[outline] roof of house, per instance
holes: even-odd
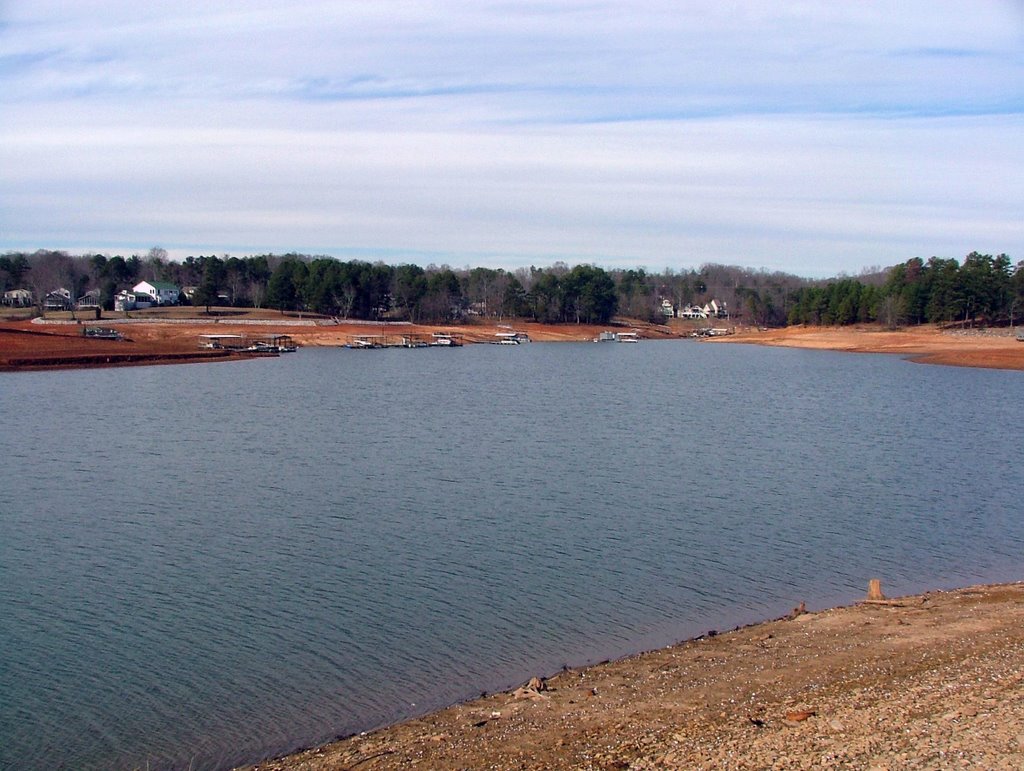
[[[137,285],[146,284],[153,287],[157,290],[178,290],[178,286],[174,283],[162,281],[144,281]]]

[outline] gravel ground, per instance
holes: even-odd
[[[280,771],[342,769],[771,769],[1024,769],[1024,583],[963,589],[803,614],[700,639],[594,667],[566,671],[507,693],[496,694],[392,727],[252,767]]]

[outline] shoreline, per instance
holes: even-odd
[[[746,329],[728,337],[714,338],[712,342],[728,344],[744,343],[768,346],[857,353],[873,353],[896,354],[916,363],[989,369],[1024,370],[1024,342],[1018,341],[1011,330],[942,330],[931,324],[919,327],[890,331],[868,326],[842,327],[809,327],[799,326],[768,330]]]
[[[99,320],[96,324],[122,324],[127,340],[116,342],[88,339],[77,333],[83,325],[58,321],[44,324],[25,321],[0,323],[0,370],[7,371],[83,368],[147,364],[239,360],[239,356],[211,356],[197,348],[199,334],[287,334],[301,347],[343,347],[355,337],[380,335],[384,329],[390,336],[415,335],[428,338],[433,332],[455,332],[469,344],[495,343],[498,331],[509,328],[495,323],[460,325],[417,325],[404,322],[385,327],[372,322],[295,319],[263,315],[211,319],[147,317]],[[1008,330],[978,331],[946,331],[930,326],[889,331],[874,327],[798,327],[768,330],[736,327],[733,334],[699,340],[719,344],[744,344],[848,352],[896,354],[918,363],[1024,371],[1024,346]],[[527,333],[533,342],[589,342],[606,329],[637,329],[643,341],[690,338],[694,323],[653,324],[622,320],[614,325],[541,324],[533,322],[513,322],[516,329]]]
[[[807,612],[796,609],[786,617],[699,637],[610,662],[565,670],[547,679],[536,678],[516,689],[484,696],[393,725],[248,766],[245,771],[326,771],[330,769],[478,768],[611,769],[811,767],[844,765],[859,768],[1024,767],[1024,582],[973,586]]]

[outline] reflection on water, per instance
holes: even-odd
[[[1019,577],[1024,528],[1017,511],[1022,490],[1016,454],[1024,378],[1018,373],[918,366],[890,358],[677,342],[625,346],[574,344],[361,353],[310,349],[274,361],[1,376],[4,416],[0,502],[0,768],[219,768],[365,729],[588,660],[602,659],[782,613],[803,599],[812,607],[858,599],[871,576],[882,576],[889,593]]]

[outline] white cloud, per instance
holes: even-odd
[[[503,260],[509,266],[559,259],[680,267],[710,260],[774,267],[818,275],[933,253],[957,257],[975,248],[1022,256],[1021,46],[1021,13],[1014,3],[686,3],[537,2],[531,3],[245,3],[61,3],[9,1],[0,46],[0,247],[153,245],[203,252],[305,249],[343,254],[437,253],[453,264]]]

